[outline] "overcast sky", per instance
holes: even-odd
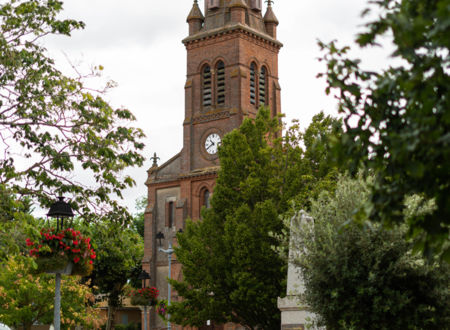
[[[65,0],[63,17],[81,20],[86,23],[86,29],[74,32],[72,38],[60,37],[46,40],[46,45],[60,68],[67,71],[68,65],[63,53],[74,63],[81,66],[103,65],[105,77],[117,82],[118,86],[105,97],[115,106],[123,106],[131,110],[138,119],[137,124],[147,134],[145,155],[148,160],[155,151],[161,159],[160,164],[179,152],[182,147],[182,124],[184,117],[184,89],[186,69],[186,52],[181,40],[187,36],[188,30],[186,18],[192,6],[193,0],[73,0]],[[336,114],[335,102],[331,96],[327,97],[324,92],[325,84],[323,80],[317,80],[316,75],[324,70],[324,64],[317,61],[320,54],[316,39],[327,41],[337,39],[342,44],[350,44],[364,21],[359,17],[367,2],[362,0],[318,0],[314,1],[294,0],[276,0],[272,6],[279,21],[278,38],[284,45],[279,55],[279,75],[282,92],[281,96],[282,110],[286,115],[288,121],[295,118],[300,120],[302,127],[306,127],[314,115],[322,110],[329,114]],[[126,192],[126,204],[133,210],[135,198],[146,194],[145,180],[150,163],[149,159],[143,168],[133,170],[132,175],[138,183],[137,187]],[[387,57],[376,52],[364,57],[369,65],[375,67],[383,64]],[[203,9],[203,0],[199,0],[200,5]]]

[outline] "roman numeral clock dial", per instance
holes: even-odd
[[[211,155],[213,155],[217,154],[218,148],[220,146],[221,142],[221,137],[216,133],[212,133],[206,138],[204,147],[205,147],[206,152]]]

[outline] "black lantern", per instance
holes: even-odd
[[[63,224],[64,218],[73,218],[74,214],[71,207],[68,203],[64,201],[64,197],[58,197],[58,201],[52,204],[49,211],[47,215],[49,217],[56,218],[57,222],[57,229],[58,231],[63,229]]]
[[[149,273],[148,273],[144,270],[142,270],[142,271],[138,277],[139,280],[143,281],[142,286],[142,288],[145,288],[146,286],[146,280],[150,280],[151,278]]]
[[[159,247],[162,247],[162,241],[165,237],[163,233],[162,232],[158,232],[156,235],[156,239],[160,240],[159,241]]]

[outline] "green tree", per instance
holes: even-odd
[[[30,258],[21,256],[16,256],[10,258],[0,266],[0,322],[15,328],[21,328],[29,330],[35,322],[40,322],[43,324],[48,324],[52,323],[55,285],[54,276],[45,274],[32,274],[33,266],[33,262]],[[93,307],[94,296],[88,286],[81,284],[79,277],[69,277],[63,277],[61,292],[62,297],[61,311],[62,329],[69,329],[70,326],[79,325],[86,326],[91,328],[95,325],[98,318],[98,314]]]
[[[91,224],[85,226],[84,231],[90,235],[97,256],[94,265],[94,270],[90,276],[86,278],[92,287],[96,288],[97,293],[106,294],[108,305],[108,319],[106,329],[114,329],[114,320],[116,309],[121,306],[121,299],[124,293],[125,286],[130,279],[135,276],[137,265],[140,265],[143,257],[143,241],[139,234],[132,230],[115,223],[101,223],[99,224]]]
[[[313,189],[313,182],[318,183],[329,174],[325,169],[321,174],[310,167],[312,160],[306,157],[308,151],[304,152],[300,145],[301,134],[296,124],[282,139],[279,118],[271,118],[269,109],[260,109],[255,119],[246,119],[241,126],[224,137],[219,153],[221,167],[211,202],[211,209],[202,209],[202,221],[188,222],[184,233],[178,235],[179,247],[174,250],[183,267],[183,281],[171,281],[182,300],[171,307],[171,320],[177,324],[203,326],[208,319],[220,324],[231,321],[250,328],[277,329],[280,323],[280,314],[277,308],[277,297],[285,293],[286,262],[275,250],[280,246],[285,228],[280,215],[289,210],[291,200],[299,193],[305,194]],[[319,115],[312,123],[318,127],[330,118]],[[310,146],[321,144],[313,141],[313,136],[323,136],[319,132],[311,135]]]
[[[147,205],[147,198],[146,196],[142,196],[136,200],[136,211],[137,211],[133,216],[133,228],[144,240],[144,227],[145,219],[144,217],[145,209]]]
[[[359,60],[348,57],[348,47],[339,49],[334,42],[320,46],[327,51],[324,59],[327,64],[328,93],[335,88],[339,99],[339,109],[346,117],[346,133],[342,137],[337,150],[342,161],[347,162],[354,173],[362,166],[375,175],[371,196],[372,209],[370,218],[387,225],[392,225],[403,222],[404,199],[408,196],[419,193],[425,200],[434,200],[436,207],[433,212],[423,215],[417,215],[408,219],[410,237],[420,237],[416,245],[428,256],[442,253],[443,257],[450,262],[450,137],[450,48],[450,31],[449,26],[450,8],[447,0],[382,0],[373,2],[377,12],[377,19],[367,24],[365,32],[360,34],[356,41],[360,48],[376,47],[381,37],[393,42],[394,49],[392,56],[399,64],[389,66],[376,72],[364,70]]]
[[[31,210],[29,202],[26,198],[22,201],[18,200],[14,194],[3,185],[0,183],[0,264],[10,256],[22,253],[27,253],[28,251],[25,240],[28,237],[34,237],[38,233],[36,228],[38,223],[30,214]]]
[[[419,256],[412,254],[412,244],[404,239],[404,229],[396,228],[390,231],[383,228],[380,224],[367,222],[364,227],[350,221],[354,215],[354,210],[364,205],[370,197],[369,184],[361,178],[353,179],[341,177],[334,195],[324,191],[318,199],[312,202],[311,212],[314,222],[301,224],[297,228],[293,246],[296,251],[302,251],[296,261],[302,272],[306,290],[303,297],[304,301],[317,316],[317,325],[332,329],[447,329],[450,322],[450,267],[446,262],[429,264]],[[429,213],[433,208],[425,208],[416,202],[409,202],[407,215]]]
[[[28,196],[38,201],[42,207],[48,207],[55,195],[70,195],[72,207],[87,217],[89,213],[109,213],[110,219],[115,214],[129,214],[112,196],[122,196],[121,191],[135,184],[132,178],[121,174],[125,168],[144,163],[140,153],[144,146],[141,140],[144,135],[140,129],[133,128],[130,124],[135,119],[131,112],[125,109],[113,109],[101,96],[104,91],[95,92],[83,86],[86,76],[67,77],[59,71],[41,43],[42,38],[51,34],[69,36],[73,30],[83,28],[84,24],[78,21],[56,19],[62,9],[62,1],[52,0],[8,0],[0,4],[0,126],[2,133],[0,137],[0,183],[11,189],[20,196]],[[82,167],[84,179],[74,175],[74,170]],[[97,75],[103,69],[100,65],[92,75]]]

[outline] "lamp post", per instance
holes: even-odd
[[[146,288],[146,280],[150,280],[151,278],[149,274],[144,270],[143,269],[138,278],[138,279],[142,280],[142,288]],[[147,305],[144,305],[144,330],[147,330],[148,319],[147,318]]]
[[[171,304],[171,286],[170,282],[171,276],[171,262],[172,254],[174,251],[172,247],[172,240],[169,236],[168,249],[163,249],[162,246],[162,239],[164,239],[165,238],[163,233],[159,231],[156,235],[156,239],[160,240],[159,241],[159,247],[158,251],[165,253],[168,255],[168,269],[169,267],[168,274],[168,280],[169,278],[168,285],[168,306],[172,305]],[[168,325],[167,330],[171,330],[170,314],[168,314]]]
[[[56,219],[57,223],[57,231],[62,230],[63,228],[63,223],[65,218],[73,218],[74,216],[72,209],[68,203],[64,202],[64,197],[58,197],[58,201],[52,204],[48,213],[46,217],[51,217]],[[60,330],[60,319],[61,297],[61,272],[59,271],[55,273],[55,289],[54,312],[54,322],[53,320],[55,330]]]

